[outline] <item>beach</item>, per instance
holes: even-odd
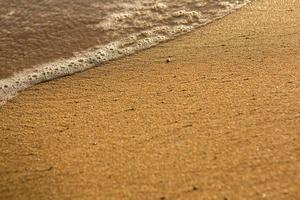
[[[0,199],[156,199],[160,200],[177,199],[298,199],[300,195],[299,189],[300,167],[300,143],[299,139],[300,121],[300,2],[296,0],[257,0],[224,18],[171,41],[163,43],[157,46],[80,73],[36,85],[23,91],[0,108]]]

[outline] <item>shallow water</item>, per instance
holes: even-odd
[[[250,0],[143,0],[139,1],[133,0],[114,0],[108,1],[98,0],[1,0],[0,6],[0,104],[13,96],[19,91],[32,85],[48,80],[81,71],[98,65],[103,62],[133,53],[139,50],[145,49],[182,34],[220,18],[245,5]]]

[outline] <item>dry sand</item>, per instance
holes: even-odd
[[[300,2],[296,0],[260,0],[223,19],[180,38],[151,49],[82,73],[38,85],[23,92],[0,109],[0,199],[215,199],[300,199],[300,143],[299,139],[300,121],[300,82]],[[165,61],[171,55],[171,63]]]

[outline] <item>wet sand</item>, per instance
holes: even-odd
[[[300,102],[299,80],[300,74],[300,2],[295,0],[264,0],[258,1],[223,19],[175,40],[82,73],[37,85],[21,93],[0,109],[0,199],[222,199],[297,199],[300,195],[299,191],[300,165],[299,158]],[[170,55],[172,62],[165,62]]]

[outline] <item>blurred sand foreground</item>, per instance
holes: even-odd
[[[300,195],[300,143],[299,139],[300,123],[300,0],[259,0],[254,3],[223,19],[173,41],[85,72],[35,86],[21,93],[0,109],[0,199],[162,199],[298,199]],[[165,62],[169,55],[172,62]]]

